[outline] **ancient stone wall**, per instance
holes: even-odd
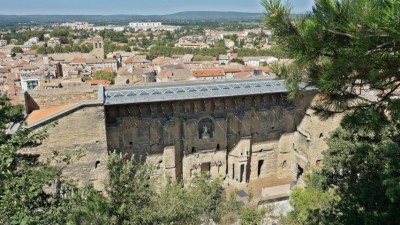
[[[107,157],[108,157],[104,116],[104,106],[94,106],[92,107],[85,107],[66,115],[58,120],[55,126],[47,126],[49,136],[40,146],[33,148],[25,148],[20,151],[21,154],[28,154],[40,156],[39,160],[45,160],[52,155],[52,151],[57,151],[63,154],[70,152],[76,152],[81,149],[85,155],[80,159],[74,162],[63,170],[63,174],[67,177],[77,180],[80,185],[88,183],[92,183],[97,190],[104,190],[104,183],[107,177]],[[44,127],[36,129],[39,130],[43,129]]]
[[[228,177],[234,182],[246,182],[250,180],[271,176],[293,176],[293,169],[288,166],[293,160],[293,148],[280,150],[279,146],[289,148],[285,145],[279,145],[279,141],[282,135],[295,132],[302,120],[306,109],[309,105],[315,93],[308,93],[299,101],[291,103],[286,100],[286,94],[270,94],[250,96],[187,101],[179,101],[160,103],[105,106],[108,147],[109,150],[114,150],[143,159],[158,162],[159,173],[169,174],[173,179],[188,181],[196,174],[203,173],[209,173],[213,178],[222,177]],[[243,174],[242,179],[233,178],[233,173]],[[247,148],[245,156],[235,153],[242,151]],[[287,160],[282,166],[280,160]],[[167,163],[165,159],[173,160]]]
[[[85,100],[94,100],[98,99],[98,87],[89,87],[85,88],[81,88],[61,89],[37,90],[33,90],[25,93],[25,102],[26,110],[28,114],[34,110],[40,109],[44,109],[57,106],[68,104],[73,104],[78,103]]]
[[[220,98],[199,100],[121,105],[110,105],[85,107],[66,114],[58,120],[58,126],[48,128],[49,138],[39,147],[21,150],[21,153],[40,155],[42,161],[50,156],[53,150],[64,152],[84,149],[87,155],[63,171],[67,176],[79,180],[80,184],[92,182],[97,190],[103,190],[107,174],[106,168],[108,153],[114,150],[153,164],[159,177],[159,184],[162,185],[166,179],[181,180],[187,183],[195,176],[204,173],[208,174],[213,178],[221,178],[230,183],[242,183],[270,177],[298,179],[299,170],[322,163],[322,151],[328,148],[324,140],[340,123],[341,115],[322,121],[309,109],[311,102],[319,100],[315,92],[309,92],[296,102],[288,102],[285,94],[269,94]],[[94,100],[98,98],[97,88],[37,91],[26,93],[28,108],[39,107],[44,108],[87,100]]]
[[[343,114],[339,114],[330,118],[323,120],[315,114],[315,113],[312,109],[308,109],[304,118],[298,127],[297,131],[294,134],[293,149],[294,147],[295,154],[299,162],[304,161],[306,158],[311,166],[316,166],[322,163],[322,152],[328,148],[326,141],[332,131],[339,127],[341,121],[343,117]]]
[[[84,107],[59,118],[57,126],[48,128],[49,137],[39,148],[23,149],[21,153],[40,155],[42,161],[50,156],[53,150],[63,152],[81,149],[86,150],[86,156],[65,169],[64,173],[68,176],[79,180],[80,184],[92,182],[98,190],[103,190],[107,174],[106,165],[109,151],[117,151],[153,164],[159,177],[159,185],[163,185],[167,179],[182,180],[187,184],[195,176],[204,173],[208,174],[213,178],[221,178],[230,183],[238,184],[269,177],[299,179],[299,170],[322,163],[322,151],[328,148],[324,140],[339,124],[342,117],[338,116],[323,121],[309,109],[312,101],[319,101],[314,92],[309,92],[301,99],[293,103],[286,101],[286,94],[270,94],[240,97],[232,97],[200,100],[122,105]],[[68,102],[63,97],[69,93],[55,91],[54,103],[46,104],[43,99],[52,98],[35,92],[34,98],[42,99],[38,102],[45,108],[56,102]],[[82,98],[97,99],[97,89],[88,89],[84,91],[71,92],[78,101]]]

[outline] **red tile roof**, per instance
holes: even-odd
[[[65,104],[67,105],[63,105],[49,108],[45,109],[36,110],[31,113],[26,120],[26,123],[29,125],[38,121],[46,118],[72,106],[74,104]]]
[[[71,61],[71,62],[76,63],[86,63],[87,61],[87,59],[86,58],[78,57],[77,58],[73,58]]]
[[[250,77],[252,74],[252,72],[248,71],[243,71],[245,72],[241,72],[234,75],[235,78],[243,78]]]
[[[37,51],[35,50],[26,50],[22,52],[24,53],[22,54],[31,55],[36,55]]]
[[[130,57],[128,58],[123,61],[125,64],[138,63],[143,63],[147,61],[146,59],[140,58],[136,58]]]
[[[225,75],[224,70],[220,69],[205,69],[201,70],[194,70],[192,71],[192,75],[195,77],[216,77],[223,76]]]
[[[225,73],[236,73],[241,72],[241,69],[237,68],[225,68],[223,69]]]
[[[169,74],[170,74],[170,71],[166,70],[164,70],[160,71],[157,75],[157,77],[160,79],[167,79]]]

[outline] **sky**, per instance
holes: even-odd
[[[18,15],[39,14],[46,15],[50,14],[77,15],[104,15],[119,14],[142,15],[161,15],[174,13],[184,11],[224,11],[253,12],[260,13],[264,11],[260,3],[262,0],[202,0],[198,1],[192,0],[7,0],[9,1],[1,0],[6,2],[1,3],[0,14],[7,15]],[[296,13],[310,10],[314,1],[312,0],[288,0],[293,6]]]

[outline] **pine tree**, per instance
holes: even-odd
[[[400,85],[400,59],[399,55],[400,47],[398,43],[400,36],[399,28],[400,4],[399,0],[346,0],[342,1],[328,0],[317,0],[311,12],[295,20],[291,19],[291,7],[282,4],[281,0],[264,0],[263,4],[267,13],[265,20],[267,26],[273,29],[279,45],[284,48],[292,58],[296,60],[298,67],[298,72],[289,75],[287,80],[296,82],[303,81],[309,81],[327,96],[328,100],[315,108],[323,115],[328,116],[336,112],[341,112],[357,107],[384,106]],[[373,102],[366,102],[359,92],[365,87],[378,92],[378,100]],[[297,85],[290,85],[290,87],[297,87]]]
[[[400,165],[398,161],[400,154],[400,116],[400,101],[396,99],[395,94],[400,85],[400,48],[398,44],[399,36],[400,1],[396,0],[345,0],[341,1],[329,0],[317,0],[311,13],[292,20],[291,7],[283,4],[280,0],[264,0],[263,4],[267,12],[265,19],[267,25],[274,30],[278,43],[295,60],[296,68],[285,72],[289,87],[297,94],[298,81],[307,81],[316,86],[325,97],[325,101],[315,106],[316,112],[323,117],[328,117],[335,113],[346,112],[340,128],[335,131],[328,140],[329,149],[324,152],[324,162],[322,167],[310,173],[307,182],[308,187],[303,190],[297,189],[292,196],[291,203],[294,208],[283,221],[286,224],[400,224],[398,216],[400,212]],[[362,88],[368,88],[370,92],[375,93],[375,99],[366,98],[362,92]],[[321,201],[314,201],[317,196]]]

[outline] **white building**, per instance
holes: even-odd
[[[218,60],[219,60],[219,64],[223,65],[227,65],[229,64],[231,59],[230,55],[219,55]]]
[[[41,77],[37,74],[21,74],[21,87],[23,91],[26,91],[31,90],[40,85],[40,83]]]
[[[181,37],[179,40],[179,42],[203,42],[207,39],[202,35],[189,35],[187,36]]]
[[[88,30],[92,29],[93,25],[94,24],[90,24],[86,22],[75,22],[73,23],[63,23],[59,26],[64,27],[65,27],[69,28],[73,30]]]
[[[224,42],[226,48],[233,49],[235,46],[235,42],[229,39],[225,39]]]
[[[6,46],[8,44],[7,41],[8,40],[0,40],[0,47]]]
[[[47,43],[48,45],[49,46],[54,48],[56,46],[61,44],[61,42],[59,38],[52,37],[54,38],[50,38]]]
[[[181,29],[181,26],[178,26],[164,25],[160,22],[131,22],[130,24],[129,22],[129,27],[135,30],[136,31],[149,31],[147,30],[154,31],[160,31],[160,30],[173,32]]]
[[[37,37],[33,37],[31,38],[23,44],[24,45],[20,47],[24,50],[29,50],[33,45],[37,45],[39,42],[39,38]]]
[[[208,48],[211,47],[207,44],[201,42],[201,43],[184,42],[180,42],[175,44],[175,47],[187,48],[198,49]]]
[[[30,44],[34,45],[37,44],[39,42],[39,38],[37,37],[33,37],[31,38],[26,42],[32,43]]]
[[[92,30],[95,31],[110,30],[116,31],[117,32],[121,32],[125,31],[125,27],[118,26],[114,26],[108,25],[110,26],[98,26],[92,27]]]
[[[131,22],[130,24],[129,22],[129,27],[135,30],[135,31],[142,30],[158,30],[162,27],[162,23],[160,22]]]
[[[159,29],[161,30],[173,32],[177,30],[180,30],[181,28],[181,26],[176,26],[164,25]]]
[[[259,57],[243,57],[244,64],[248,66],[253,66],[258,67],[256,66],[261,66],[265,63],[266,64],[271,64],[271,63],[279,61],[279,59],[275,57],[269,56],[264,56]]]

